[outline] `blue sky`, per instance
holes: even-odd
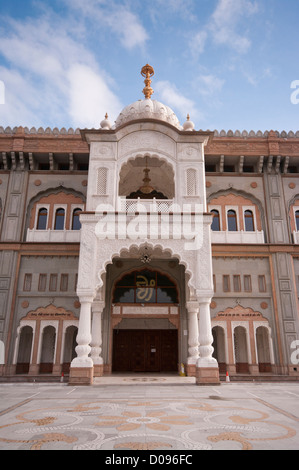
[[[106,112],[113,123],[124,106],[142,98],[143,80],[139,71],[148,61],[155,69],[152,85],[155,92],[153,98],[166,104],[174,110],[183,125],[188,112],[197,129],[254,130],[299,130],[299,105],[291,102],[292,82],[299,79],[299,0],[152,0],[148,2],[139,0],[0,0],[0,81],[5,87],[5,103],[0,105],[0,127],[12,126],[73,128],[98,127]]]

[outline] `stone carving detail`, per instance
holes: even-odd
[[[83,224],[81,230],[81,244],[80,251],[81,249],[80,257],[78,285],[78,289],[90,289],[94,281],[94,266],[95,240],[95,229],[93,225],[89,224]]]
[[[141,150],[141,149],[145,151],[151,149],[151,151],[155,150],[170,156],[173,158],[173,155],[175,155],[175,145],[172,139],[158,132],[150,132],[142,131],[138,133],[130,134],[122,139],[119,144],[119,155],[124,156],[128,154],[133,151]]]

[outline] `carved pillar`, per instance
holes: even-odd
[[[93,362],[89,355],[91,349],[90,345],[91,339],[91,310],[92,298],[84,298],[80,297],[81,308],[80,312],[79,325],[77,339],[77,344],[76,350],[77,356],[71,363],[69,383],[72,384],[91,384],[93,381]]]
[[[187,361],[187,376],[196,376],[196,367],[197,361],[199,357],[199,352],[198,348],[199,344],[198,339],[198,318],[199,306],[197,302],[187,302],[188,318],[188,351],[189,355]]]
[[[37,364],[38,358],[38,351],[39,347],[40,333],[41,321],[37,319],[36,324],[34,331],[34,334],[32,348],[33,348],[31,361],[29,369],[28,375],[37,375],[39,370],[39,364]]]
[[[212,357],[213,351],[214,350],[212,346],[213,340],[210,312],[210,306],[211,298],[203,298],[199,300],[199,319],[198,323],[199,337],[199,358],[197,361],[196,383],[200,385],[211,384],[219,384],[219,369],[217,360]]]
[[[61,360],[62,337],[63,335],[63,320],[60,319],[58,325],[57,340],[56,344],[57,344],[56,354],[54,360],[55,361],[53,365],[53,375],[61,374],[62,367]]]
[[[101,355],[102,349],[102,314],[104,307],[104,301],[94,301],[92,308],[92,339],[90,344],[91,348],[91,357],[93,361],[94,367],[94,376],[99,377],[103,375],[103,359]]]

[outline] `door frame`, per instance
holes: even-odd
[[[115,357],[114,342],[117,329],[113,329],[113,342],[112,355],[111,368],[113,372],[144,373],[151,373],[174,372],[178,370],[179,366],[179,333],[178,329],[120,329],[119,331],[128,333],[128,344],[125,352],[128,354],[128,370],[120,370],[114,369],[115,367],[114,360],[118,360]],[[174,355],[172,359],[173,368],[169,370],[163,366],[163,340],[166,341],[163,337],[163,332],[167,332],[169,331],[173,332],[173,339],[175,347]],[[138,368],[134,368],[134,352],[132,348],[132,340],[134,343],[134,332],[143,334],[143,344],[144,356],[143,363],[144,367],[141,367],[142,370],[138,370]],[[153,367],[151,365],[150,348],[154,349],[158,348],[158,351],[152,351],[159,354],[154,359]],[[150,337],[151,333],[155,336],[153,343],[153,345]]]

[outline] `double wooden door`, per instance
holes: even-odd
[[[178,337],[177,330],[114,330],[113,339],[113,365],[112,370],[116,372],[170,372],[178,370]]]

